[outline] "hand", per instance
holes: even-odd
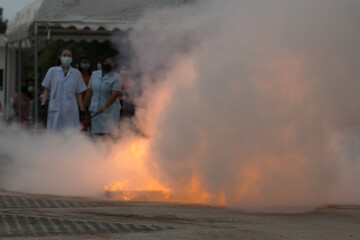
[[[99,113],[103,113],[106,109],[106,107],[104,105],[101,109],[100,107]]]
[[[43,120],[46,119],[47,115],[47,109],[45,105],[41,105],[40,108],[40,116]]]
[[[83,122],[85,120],[86,116],[86,112],[81,110],[80,110],[79,114],[80,118],[80,122]]]

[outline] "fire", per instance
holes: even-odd
[[[189,185],[185,188],[180,190],[178,189],[171,189],[163,184],[153,177],[148,164],[147,140],[136,140],[129,144],[127,152],[128,156],[128,161],[124,161],[122,165],[123,169],[122,172],[126,172],[130,173],[127,179],[120,181],[116,180],[111,183],[104,186],[105,191],[109,197],[122,200],[140,200],[163,201],[190,202],[197,203],[203,203],[207,202],[210,196],[207,192],[202,189],[202,185],[198,178],[194,177]]]
[[[163,186],[156,181],[151,182],[147,185],[141,186],[143,187],[135,186],[127,180],[120,182],[114,182],[111,184],[103,186],[105,191],[109,197],[121,200],[129,201],[134,200],[139,200],[143,201],[145,200],[167,202],[176,202],[193,203],[202,204],[210,202],[216,205],[222,206],[226,205],[226,201],[224,193],[219,194],[219,196],[213,196],[203,189],[202,184],[195,178],[193,178],[189,186],[181,190],[177,189],[170,189]]]
[[[205,190],[205,189],[201,180],[198,176],[193,176],[192,180],[188,186],[181,190],[174,190],[171,195],[174,200],[185,202],[195,203],[199,204],[210,203],[214,205],[222,206],[226,205],[226,199],[224,193],[215,194],[211,194]]]
[[[104,189],[106,190],[104,191],[125,191],[127,190],[128,182],[130,181],[126,180],[122,182],[117,182],[117,181],[109,185],[105,185]]]
[[[123,176],[121,180],[113,180],[112,183],[105,185],[104,189],[110,197],[123,200],[166,200],[168,197],[169,189],[158,182],[158,180],[153,177],[148,166],[148,139],[136,138],[126,144],[125,142],[124,147],[120,149],[115,149],[112,155],[114,163],[113,165],[117,171],[121,172]],[[150,195],[145,197],[144,195]]]
[[[170,191],[159,184],[155,182],[151,183],[143,188],[139,187],[132,188],[130,182],[127,180],[120,182],[115,182],[109,185],[105,185],[104,189],[110,197],[127,201],[132,200],[143,200],[162,201],[166,200],[170,198]]]
[[[194,83],[197,76],[194,67],[194,63],[193,59],[187,59],[180,67],[177,71],[186,74],[186,76],[175,74],[178,78],[175,85],[164,84],[164,82],[154,88],[153,96],[144,96],[143,101],[152,106],[150,113],[145,109],[139,109],[138,115],[147,115],[151,114],[151,117],[137,119],[137,123],[141,125],[150,138],[136,138],[132,139],[126,143],[119,144],[120,150],[117,148],[112,155],[114,163],[121,177],[112,180],[110,184],[105,184],[104,189],[109,197],[126,201],[131,200],[143,200],[172,202],[205,203],[211,202],[220,205],[225,205],[226,201],[225,196],[222,192],[217,197],[209,193],[204,189],[201,177],[194,174],[187,184],[185,183],[180,187],[168,186],[167,181],[162,179],[155,160],[150,157],[149,145],[151,144],[151,135],[158,133],[156,127],[157,122],[166,107],[171,100],[172,93],[177,87],[191,88]]]

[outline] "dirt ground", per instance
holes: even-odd
[[[184,204],[137,202],[116,201],[103,199],[91,199],[85,198],[35,195],[0,191],[0,239],[117,239],[232,239],[262,239],[266,240],[279,239],[324,239],[328,240],[351,239],[360,239],[360,207],[327,207],[316,209],[277,209],[275,213],[267,213],[263,211],[245,211],[236,209]]]

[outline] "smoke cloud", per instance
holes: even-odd
[[[334,203],[359,203],[360,198],[358,173],[360,168],[357,150],[359,118],[359,82],[360,30],[358,26],[360,5],[359,1],[297,1],[273,0],[241,1],[230,0],[226,1],[201,1],[179,8],[150,12],[136,28],[132,41],[138,57],[137,63],[143,71],[162,73],[154,77],[153,84],[146,84],[145,93],[138,101],[138,106],[146,106],[138,114],[138,124],[151,132],[150,148],[152,152],[151,158],[161,170],[162,181],[168,183],[172,189],[192,188],[194,180],[212,195],[207,200],[214,203],[225,201],[228,205],[244,207],[261,206],[310,206]]]
[[[139,149],[138,145],[144,145],[143,140],[131,132],[125,122],[120,131],[127,137],[120,137],[115,141],[107,139],[94,139],[80,133],[78,129],[69,129],[60,133],[42,132],[33,133],[14,125],[10,127],[0,124],[0,189],[32,193],[78,196],[105,197],[104,187],[112,182],[127,180],[141,186],[138,180],[148,181],[151,177],[138,171],[138,159],[144,154],[140,150],[145,151],[146,147]]]
[[[133,86],[142,93],[134,100],[137,107],[135,122],[147,138],[140,137],[124,129],[120,140],[111,144],[91,141],[83,135],[68,131],[61,134],[29,134],[17,129],[0,129],[0,150],[2,162],[1,185],[10,190],[72,195],[94,195],[102,193],[104,185],[116,181],[129,181],[129,188],[146,187],[145,181],[156,180],[171,191],[175,199],[193,199],[198,197],[210,204],[224,204],[237,207],[269,207],[314,206],[329,204],[359,204],[360,138],[359,130],[360,108],[359,82],[360,42],[360,2],[355,0],[338,1],[334,0],[306,1],[292,0],[233,0],[219,1],[198,1],[175,8],[166,8],[148,11],[134,28],[130,40],[136,55],[132,67],[143,74]],[[142,156],[129,152],[135,141],[147,150]],[[139,173],[139,158],[146,164],[148,176]]]

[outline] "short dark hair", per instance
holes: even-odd
[[[25,78],[21,79],[21,83],[24,83],[28,85],[29,82],[28,79],[23,79]]]
[[[71,53],[72,55],[72,51],[71,48],[67,47],[64,47],[60,49],[58,53],[59,58],[60,57],[65,50],[69,50]],[[61,65],[61,63],[60,59],[57,60],[57,65]]]
[[[86,55],[81,56],[78,60],[78,64],[80,64],[80,62],[84,59],[88,59],[90,62],[90,57]]]
[[[120,68],[121,66],[120,61],[119,63],[118,57],[114,54],[107,54],[103,56],[100,59],[100,63],[103,64],[106,59],[110,58],[112,61],[114,65],[114,69]]]
[[[60,49],[58,55],[59,56],[61,56],[64,51],[67,50],[69,50],[72,54],[72,52],[71,48],[67,47],[64,47]]]
[[[82,72],[81,63],[82,60],[84,59],[88,59],[91,66],[91,60],[89,56],[85,55],[84,55],[80,57],[77,62],[78,64],[78,68],[80,72]],[[91,73],[91,68],[90,68],[87,70],[90,75]]]

